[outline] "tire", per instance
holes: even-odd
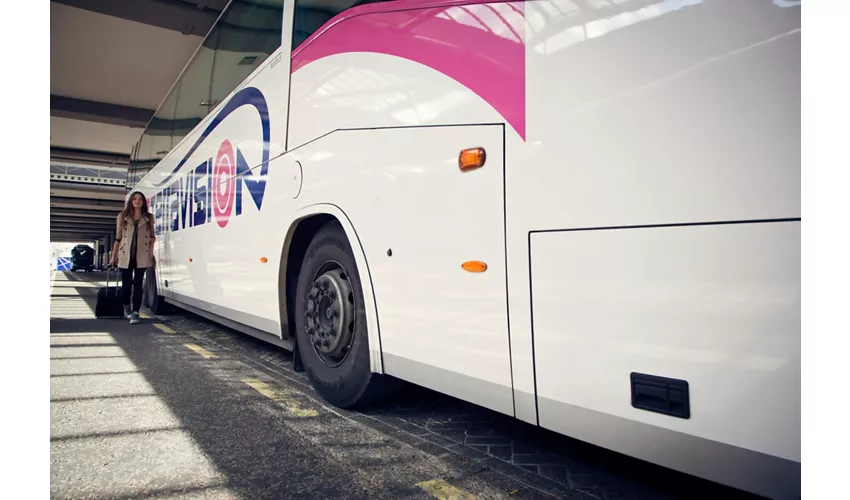
[[[156,272],[156,268],[148,268],[145,274],[143,301],[144,305],[150,309],[155,315],[161,315],[168,314],[170,310],[169,304],[165,302],[164,298],[158,294]]]
[[[317,392],[330,403],[341,408],[363,407],[386,398],[395,386],[394,379],[371,372],[368,336],[361,282],[348,240],[338,222],[331,222],[320,228],[307,248],[297,280],[294,310],[297,348],[306,372]]]

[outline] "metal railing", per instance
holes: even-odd
[[[126,186],[127,171],[126,167],[113,167],[86,165],[76,165],[72,164],[51,162],[50,167],[50,181],[56,181],[114,186]]]

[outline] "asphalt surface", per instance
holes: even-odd
[[[55,273],[51,280],[51,498],[168,498],[473,499],[565,499],[596,500],[695,498],[755,498],[541,430],[468,403],[410,385],[394,400],[364,412],[348,412],[329,406],[315,394],[303,374],[292,371],[290,353],[185,312],[145,318],[137,326],[120,319],[94,319],[96,289],[103,284],[103,273]]]

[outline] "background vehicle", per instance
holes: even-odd
[[[173,304],[294,351],[321,395],[338,406],[365,405],[384,394],[394,377],[432,388],[535,424],[648,461],[775,498],[800,497],[800,10],[789,2],[672,0],[477,2],[462,0],[401,0],[363,4],[325,0],[286,2],[233,0],[163,102],[136,147],[127,187],[147,193],[156,217],[158,268],[150,271],[147,302],[156,311]]]
[[[94,267],[94,263],[95,251],[90,245],[80,244],[74,247],[71,251],[71,270],[72,272],[80,270],[84,270],[88,272],[92,271]]]

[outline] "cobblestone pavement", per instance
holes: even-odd
[[[444,456],[451,453],[472,459],[483,468],[493,469],[558,498],[614,500],[639,499],[754,499],[758,497],[656,466],[532,426],[496,412],[411,384],[407,384],[398,396],[386,404],[366,411],[356,412],[338,411],[354,420],[381,431],[436,456]],[[217,348],[241,352],[249,358],[298,383],[305,392],[315,394],[306,375],[293,371],[291,353],[189,313],[182,313],[163,317],[176,331],[184,332]]]

